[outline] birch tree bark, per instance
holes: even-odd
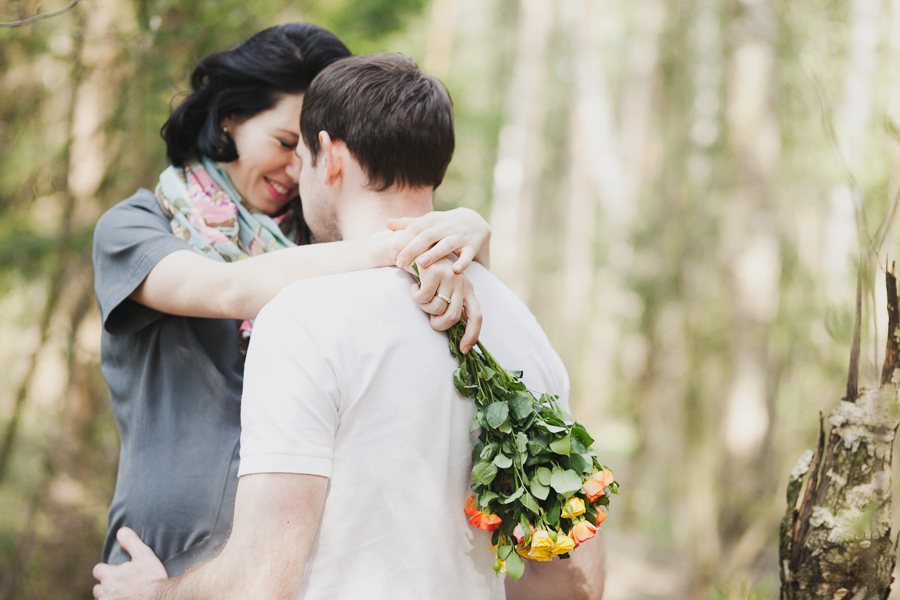
[[[494,270],[521,299],[528,303],[532,278],[532,238],[535,207],[538,197],[544,147],[543,132],[548,110],[546,95],[546,62],[549,42],[554,22],[553,4],[544,0],[521,0],[517,46],[505,111],[505,123],[500,132],[497,158],[494,169],[493,198],[490,219],[492,230],[492,265]]]
[[[831,412],[828,419],[831,429],[827,439],[821,418],[815,452],[807,450],[800,458],[791,474],[787,490],[787,509],[780,532],[781,600],[887,600],[896,559],[892,535],[892,465],[893,443],[900,420],[898,389],[900,382],[900,306],[895,275],[886,272],[889,321],[889,332],[880,389],[856,391],[860,346],[855,346],[850,370],[847,396]]]

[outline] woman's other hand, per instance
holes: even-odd
[[[489,241],[491,234],[491,229],[487,222],[475,211],[467,208],[458,208],[449,211],[431,212],[420,217],[391,219],[387,221],[387,227],[396,232],[391,254],[398,267],[403,268],[415,262],[422,268],[428,267],[440,259],[451,254],[459,256],[453,265],[453,271],[458,274],[463,272],[471,263],[473,259],[489,269]]]
[[[100,582],[93,587],[93,598],[100,600],[136,600],[150,597],[150,583],[167,578],[166,570],[151,548],[145,545],[134,531],[126,526],[117,530],[117,539],[122,547],[131,557],[131,561],[114,566],[103,563],[96,564],[92,574]]]
[[[437,331],[444,331],[455,325],[464,315],[466,319],[466,330],[460,342],[460,350],[465,354],[476,342],[481,331],[482,315],[474,291],[474,287],[469,279],[455,271],[455,265],[448,259],[442,258],[428,267],[419,266],[418,271],[420,285],[412,284],[411,294],[422,310],[430,315],[431,327]]]

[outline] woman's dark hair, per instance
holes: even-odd
[[[233,139],[220,129],[221,120],[230,116],[241,122],[273,107],[284,94],[305,93],[315,76],[334,61],[351,55],[349,50],[333,33],[314,25],[303,23],[289,23],[266,29],[252,36],[233,49],[208,56],[197,65],[191,76],[192,91],[185,101],[176,108],[160,131],[167,145],[167,155],[172,165],[179,166],[192,159],[206,157],[218,162],[231,162],[239,158]]]

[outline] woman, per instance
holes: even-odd
[[[192,93],[174,112],[162,130],[172,166],[162,173],[155,193],[143,190],[109,210],[98,222],[94,240],[95,286],[103,322],[101,368],[108,384],[121,438],[117,485],[110,510],[103,562],[117,564],[129,559],[114,537],[121,526],[130,526],[157,554],[172,577],[213,551],[226,537],[232,520],[238,467],[243,356],[241,349],[251,335],[254,316],[284,285],[305,277],[392,264],[392,255],[401,267],[415,259],[424,267],[422,288],[412,293],[437,328],[448,328],[467,309],[472,327],[462,345],[466,351],[474,342],[481,319],[468,282],[457,274],[474,258],[485,262],[489,227],[471,211],[455,211],[391,223],[395,229],[363,241],[304,246],[308,240],[297,201],[297,181],[288,175],[297,143],[302,96],[317,72],[350,51],[331,33],[308,24],[288,24],[261,31],[235,49],[205,58],[192,74]],[[440,257],[453,251],[460,255],[456,264]]]

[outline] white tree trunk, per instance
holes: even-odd
[[[545,0],[521,0],[517,47],[507,99],[505,123],[500,132],[497,158],[494,170],[493,198],[490,222],[493,230],[492,243],[492,265],[495,272],[521,298],[527,302],[530,295],[530,286],[533,260],[531,255],[534,215],[542,169],[544,145],[543,132],[548,110],[546,96],[546,57],[554,19],[553,4]]]

